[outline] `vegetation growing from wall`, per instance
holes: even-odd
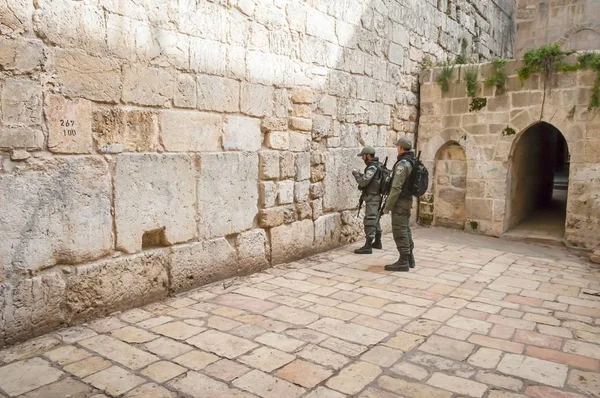
[[[487,98],[473,98],[470,105],[469,112],[477,111],[481,109],[487,105]]]
[[[461,48],[460,53],[457,57],[455,63],[458,64],[467,64],[469,61],[467,57],[467,53],[468,41],[464,38],[462,38],[460,44],[461,42]]]
[[[594,86],[593,85],[591,96],[590,103],[587,110],[596,109],[600,107],[600,53],[588,52],[579,55],[577,64],[580,69],[590,69],[595,70],[597,74]]]
[[[449,89],[449,81],[453,73],[454,69],[454,65],[448,61],[443,63],[442,64],[440,73],[435,81],[440,85],[443,92],[447,92]]]
[[[475,97],[476,94],[477,76],[478,73],[476,68],[468,68],[465,70],[465,74],[464,76],[466,84],[467,93],[469,97]]]
[[[503,93],[505,88],[507,77],[505,70],[505,67],[507,60],[503,58],[496,58],[492,63],[493,73],[487,77],[484,83],[489,86],[495,86],[497,90],[497,93]]]

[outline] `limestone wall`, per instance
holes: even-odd
[[[600,13],[600,1],[594,0],[517,0],[516,34],[515,53],[516,57],[522,57],[527,49],[558,41],[563,49],[582,50],[600,50],[600,22],[597,17]]]
[[[458,143],[466,151],[466,196],[464,204],[466,215],[465,230],[499,237],[533,204],[527,201],[526,193],[535,191],[533,184],[548,186],[548,180],[554,171],[553,161],[548,157],[547,148],[556,148],[556,143],[548,142],[547,137],[532,135],[523,136],[524,132],[541,121],[545,122],[559,130],[566,139],[570,156],[570,167],[565,237],[573,245],[592,248],[600,244],[597,228],[600,223],[600,110],[587,110],[596,75],[595,71],[584,71],[560,73],[549,81],[545,99],[541,75],[532,75],[522,85],[516,73],[521,61],[509,61],[505,68],[508,78],[503,92],[482,83],[492,72],[491,64],[469,65],[455,68],[448,92],[443,92],[436,79],[441,70],[426,71],[423,75],[421,89],[421,112],[418,141],[423,160],[435,171],[436,154],[447,143]],[[464,75],[467,68],[475,68],[478,74],[477,97],[485,99],[488,103],[480,110],[469,111],[472,99],[467,97]],[[421,221],[431,223],[438,208],[435,202],[438,188],[434,182],[421,203]],[[526,164],[538,157],[550,173],[537,173],[535,168],[518,169],[519,163]],[[460,195],[446,197],[455,199],[455,208],[461,206]],[[518,210],[510,209],[511,202]],[[442,209],[449,207],[444,201]],[[521,196],[515,203],[515,195]]]
[[[511,52],[511,45],[500,38],[509,25],[510,1],[487,2],[403,0],[218,0],[143,1],[123,0],[10,0],[0,2],[0,313],[0,346],[63,325],[156,299],[192,287],[289,261],[354,240],[361,236],[361,221],[354,217],[359,195],[350,171],[363,166],[356,154],[360,146],[390,147],[399,136],[414,134],[417,114],[417,74],[424,55],[434,61],[459,52],[461,38],[469,40],[469,56],[486,59]]]

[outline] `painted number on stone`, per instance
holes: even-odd
[[[60,122],[61,127],[74,127],[75,121],[73,120],[69,120],[61,119]],[[66,136],[76,136],[76,130],[74,129],[63,129],[63,135]]]

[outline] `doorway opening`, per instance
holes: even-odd
[[[568,145],[562,133],[554,126],[545,122],[540,122],[526,129],[514,142],[509,161],[509,171],[508,192],[506,204],[505,235],[509,237],[547,242],[549,243],[562,242],[565,231],[569,168],[570,163]]]
[[[450,141],[441,147],[436,154],[435,158],[434,179],[435,188],[434,205],[434,215],[433,224],[436,226],[441,226],[464,230],[466,219],[465,201],[466,195],[466,186],[467,164],[466,154],[464,148],[458,143],[454,141]]]

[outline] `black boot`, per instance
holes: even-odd
[[[364,246],[358,249],[354,250],[354,253],[357,254],[372,254],[372,239],[367,238]]]
[[[400,254],[400,257],[395,263],[387,265],[383,268],[387,271],[404,272],[408,272],[410,268],[409,269],[408,259],[408,255],[406,255]]]
[[[415,266],[415,259],[413,254],[412,251],[411,252],[408,257],[408,264],[410,268],[414,268]]]
[[[376,233],[375,238],[375,240],[372,245],[372,248],[378,249],[382,249],[381,234],[382,233]]]

